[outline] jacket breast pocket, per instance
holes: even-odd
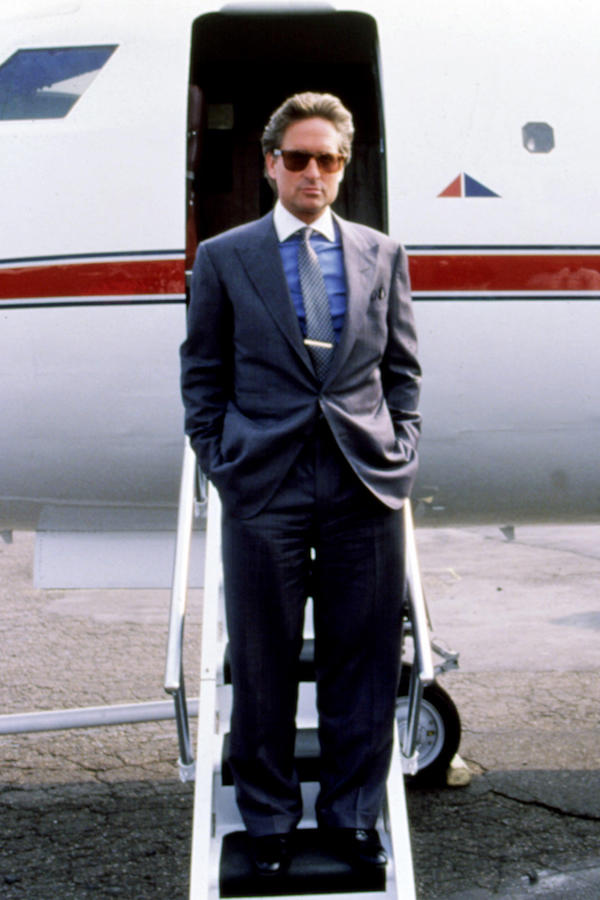
[[[384,301],[387,297],[387,292],[384,286],[381,285],[371,292],[370,299],[371,303],[376,303]]]
[[[370,301],[367,308],[362,333],[363,337],[370,342],[374,341],[382,347],[387,339],[388,327],[387,323],[388,309],[388,296],[384,286],[374,290],[370,296]]]

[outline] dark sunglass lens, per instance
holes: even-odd
[[[291,171],[300,171],[304,169],[308,166],[311,156],[310,154],[300,151],[283,151],[284,164],[287,169]]]
[[[283,150],[281,153],[285,168],[291,171],[297,172],[302,171],[308,166],[311,159],[316,159],[320,171],[326,173],[333,173],[339,171],[343,157],[339,155],[327,153],[314,155],[304,151],[288,150]]]
[[[338,170],[339,166],[338,157],[332,154],[322,154],[316,158],[321,171],[328,173],[332,173]]]

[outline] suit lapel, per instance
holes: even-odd
[[[244,232],[237,241],[236,250],[241,263],[261,300],[267,309],[280,332],[314,377],[314,370],[309,354],[303,342],[302,335],[283,270],[278,244],[271,213],[257,221],[253,230]],[[364,321],[374,284],[374,274],[378,251],[377,241],[371,238],[352,224],[334,215],[335,220],[340,230],[344,261],[347,296],[346,312],[340,342],[335,352],[331,368],[324,384],[328,384],[341,368],[350,353]]]
[[[329,383],[341,368],[350,353],[364,321],[374,284],[374,274],[378,251],[378,244],[348,222],[335,215],[335,220],[340,229],[344,261],[347,297],[346,312],[339,345],[336,350],[330,371],[325,383]]]
[[[256,222],[256,230],[240,239],[236,247],[241,263],[260,298],[272,317],[276,326],[314,376],[314,370],[308,352],[304,344],[296,312],[293,305],[284,273],[276,235],[272,219],[272,212]]]

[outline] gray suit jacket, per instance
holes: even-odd
[[[398,509],[408,495],[416,472],[420,420],[417,410],[420,378],[405,251],[385,234],[335,217],[341,233],[347,288],[347,310],[342,332],[326,382],[320,386],[305,346],[284,275],[271,212],[264,218],[213,237],[199,246],[193,271],[187,338],[181,348],[183,398],[186,412],[185,427],[204,473],[216,484],[223,501],[241,517],[253,516],[269,501],[295,460],[320,413],[325,417],[341,450],[360,479],[387,506]]]

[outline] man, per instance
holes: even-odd
[[[333,216],[331,209],[351,153],[353,126],[350,113],[332,95],[307,93],[288,98],[269,120],[262,139],[266,173],[278,196],[273,213],[200,244],[193,272],[187,339],[182,347],[182,383],[188,433],[204,473],[215,483],[222,500],[224,582],[234,691],[230,759],[240,811],[250,836],[258,872],[279,872],[289,859],[290,837],[302,814],[300,789],[293,761],[298,664],[306,597],[313,596],[321,777],[316,813],[324,839],[335,852],[362,866],[384,866],[387,860],[375,827],[383,801],[391,750],[399,666],[404,575],[401,507],[415,475],[419,419],[417,408],[419,375],[405,252],[386,235]]]

